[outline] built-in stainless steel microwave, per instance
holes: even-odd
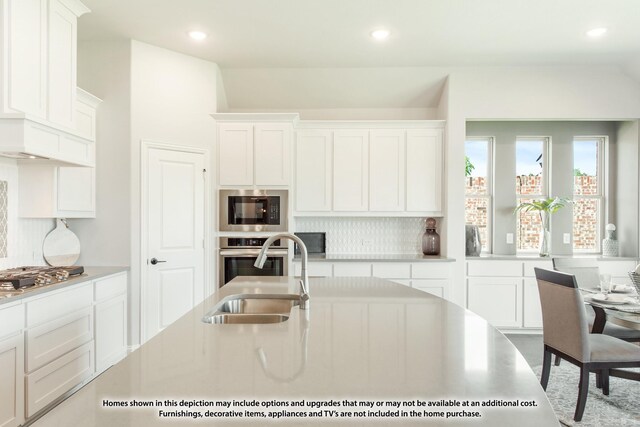
[[[243,231],[254,232],[261,231],[274,232],[287,231],[288,195],[288,190],[221,190],[219,203],[220,211],[219,220],[219,231]]]

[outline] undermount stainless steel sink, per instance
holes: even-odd
[[[280,323],[286,321],[290,316],[283,314],[243,314],[237,313],[235,314],[216,314],[203,318],[203,322],[213,324],[261,324]]]
[[[291,294],[277,295],[271,295],[260,294],[249,296],[239,295],[226,300],[218,304],[210,311],[205,316],[202,320],[204,323],[215,324],[259,324],[280,323],[288,320],[292,308],[300,305],[300,296]]]
[[[225,302],[217,311],[224,313],[253,314],[276,313],[281,313],[288,314],[294,306],[299,305],[299,300],[280,298],[238,298]]]

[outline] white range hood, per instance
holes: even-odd
[[[102,100],[78,88],[75,113],[76,129],[70,129],[55,125],[45,120],[22,113],[10,114],[0,114],[0,156],[23,160],[37,159],[50,161],[56,163],[79,166],[95,166],[95,109]]]

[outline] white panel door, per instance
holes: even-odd
[[[332,133],[328,131],[298,131],[296,135],[296,174],[295,189],[296,199],[295,212],[325,212],[331,210],[332,150]]]
[[[48,40],[49,53],[48,58],[48,117],[50,121],[75,130],[75,123],[74,118],[75,114],[77,58],[77,17],[67,8],[57,0],[49,1]]]
[[[542,328],[543,324],[541,307],[538,288],[536,279],[532,278],[524,278],[524,294],[523,317],[523,326],[526,328]]]
[[[370,135],[369,178],[369,207],[371,211],[404,211],[405,202],[405,132],[401,130],[371,130]]]
[[[369,174],[368,165],[369,149],[368,132],[356,130],[340,130],[334,132],[333,157],[333,211],[368,211],[368,188]]]
[[[290,167],[290,163],[291,125],[282,123],[273,123],[269,124],[255,124],[254,160],[255,164],[255,184],[265,186],[285,186],[289,185]]]
[[[442,179],[443,157],[443,131],[439,129],[412,129],[407,131],[406,161],[406,210],[412,212],[440,212],[442,208]]]
[[[253,185],[254,181],[254,165],[253,161],[254,157],[254,129],[252,124],[222,123],[218,125],[219,169],[219,185]]]
[[[8,70],[9,74],[9,87],[8,96],[9,108],[38,116],[44,118],[46,114],[46,69],[47,54],[46,35],[47,22],[46,18],[47,0],[8,0],[10,15],[10,41]]]
[[[149,148],[147,168],[147,196],[146,219],[147,260],[143,302],[145,306],[145,339],[150,338],[189,310],[204,298],[204,173],[205,155],[165,149]]]
[[[468,308],[482,317],[494,326],[499,327],[522,327],[522,278],[515,278],[497,277],[495,278],[468,278]]]

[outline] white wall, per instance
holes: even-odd
[[[618,201],[614,221],[617,227],[617,235],[620,246],[620,255],[637,257],[640,253],[640,226],[639,222],[640,208],[639,180],[640,176],[638,168],[640,160],[640,137],[638,120],[620,123],[617,130],[617,141],[615,155],[617,164],[611,169],[616,181],[616,197]]]
[[[449,88],[446,161],[447,199],[447,255],[457,259],[454,276],[453,300],[463,305],[466,300],[464,232],[464,156],[465,122],[470,119],[506,120],[513,119],[558,120],[565,119],[612,120],[640,118],[640,86],[616,67],[576,67],[472,67],[453,70],[449,78]]]
[[[258,112],[263,113],[267,112],[272,113],[289,113],[294,112],[299,114],[301,120],[421,120],[436,119],[437,113],[436,108],[419,108],[329,108],[307,109],[302,108],[280,109],[275,109],[265,108],[255,109],[231,108],[222,112],[237,113],[254,113]]]
[[[217,65],[203,60],[135,41],[128,40],[115,42],[86,42],[79,45],[78,81],[80,86],[104,100],[98,112],[97,171],[97,217],[93,219],[72,220],[72,227],[76,230],[83,245],[82,263],[86,265],[130,265],[129,310],[129,345],[139,344],[141,323],[140,314],[141,303],[140,266],[140,168],[141,140],[148,140],[170,144],[212,149],[215,142],[215,124],[210,114],[216,112],[217,103],[225,103],[224,94],[217,97],[217,88],[221,83]],[[214,177],[213,154],[207,168]]]
[[[141,141],[145,140],[177,145],[210,149],[209,177],[215,176],[214,169],[215,123],[210,114],[216,112],[217,104],[216,90],[219,70],[216,64],[132,40],[131,47],[131,144],[130,148],[131,168],[131,196],[130,201],[131,213],[131,267],[133,299],[132,303],[140,306],[140,284],[141,262],[138,256],[141,247],[140,236],[140,173]],[[137,334],[140,326],[139,317],[132,319],[132,333]],[[214,257],[211,256],[211,271],[215,271],[214,266]],[[211,201],[215,201],[212,185]],[[209,247],[213,247],[211,240]]]
[[[130,69],[131,43],[127,40],[116,42],[82,42],[78,44],[78,85],[103,100],[97,113],[96,176],[96,218],[72,220],[68,222],[78,235],[82,245],[82,253],[79,262],[85,265],[108,266],[129,266],[131,257],[130,246],[131,222],[129,209],[131,168],[130,151]]]

